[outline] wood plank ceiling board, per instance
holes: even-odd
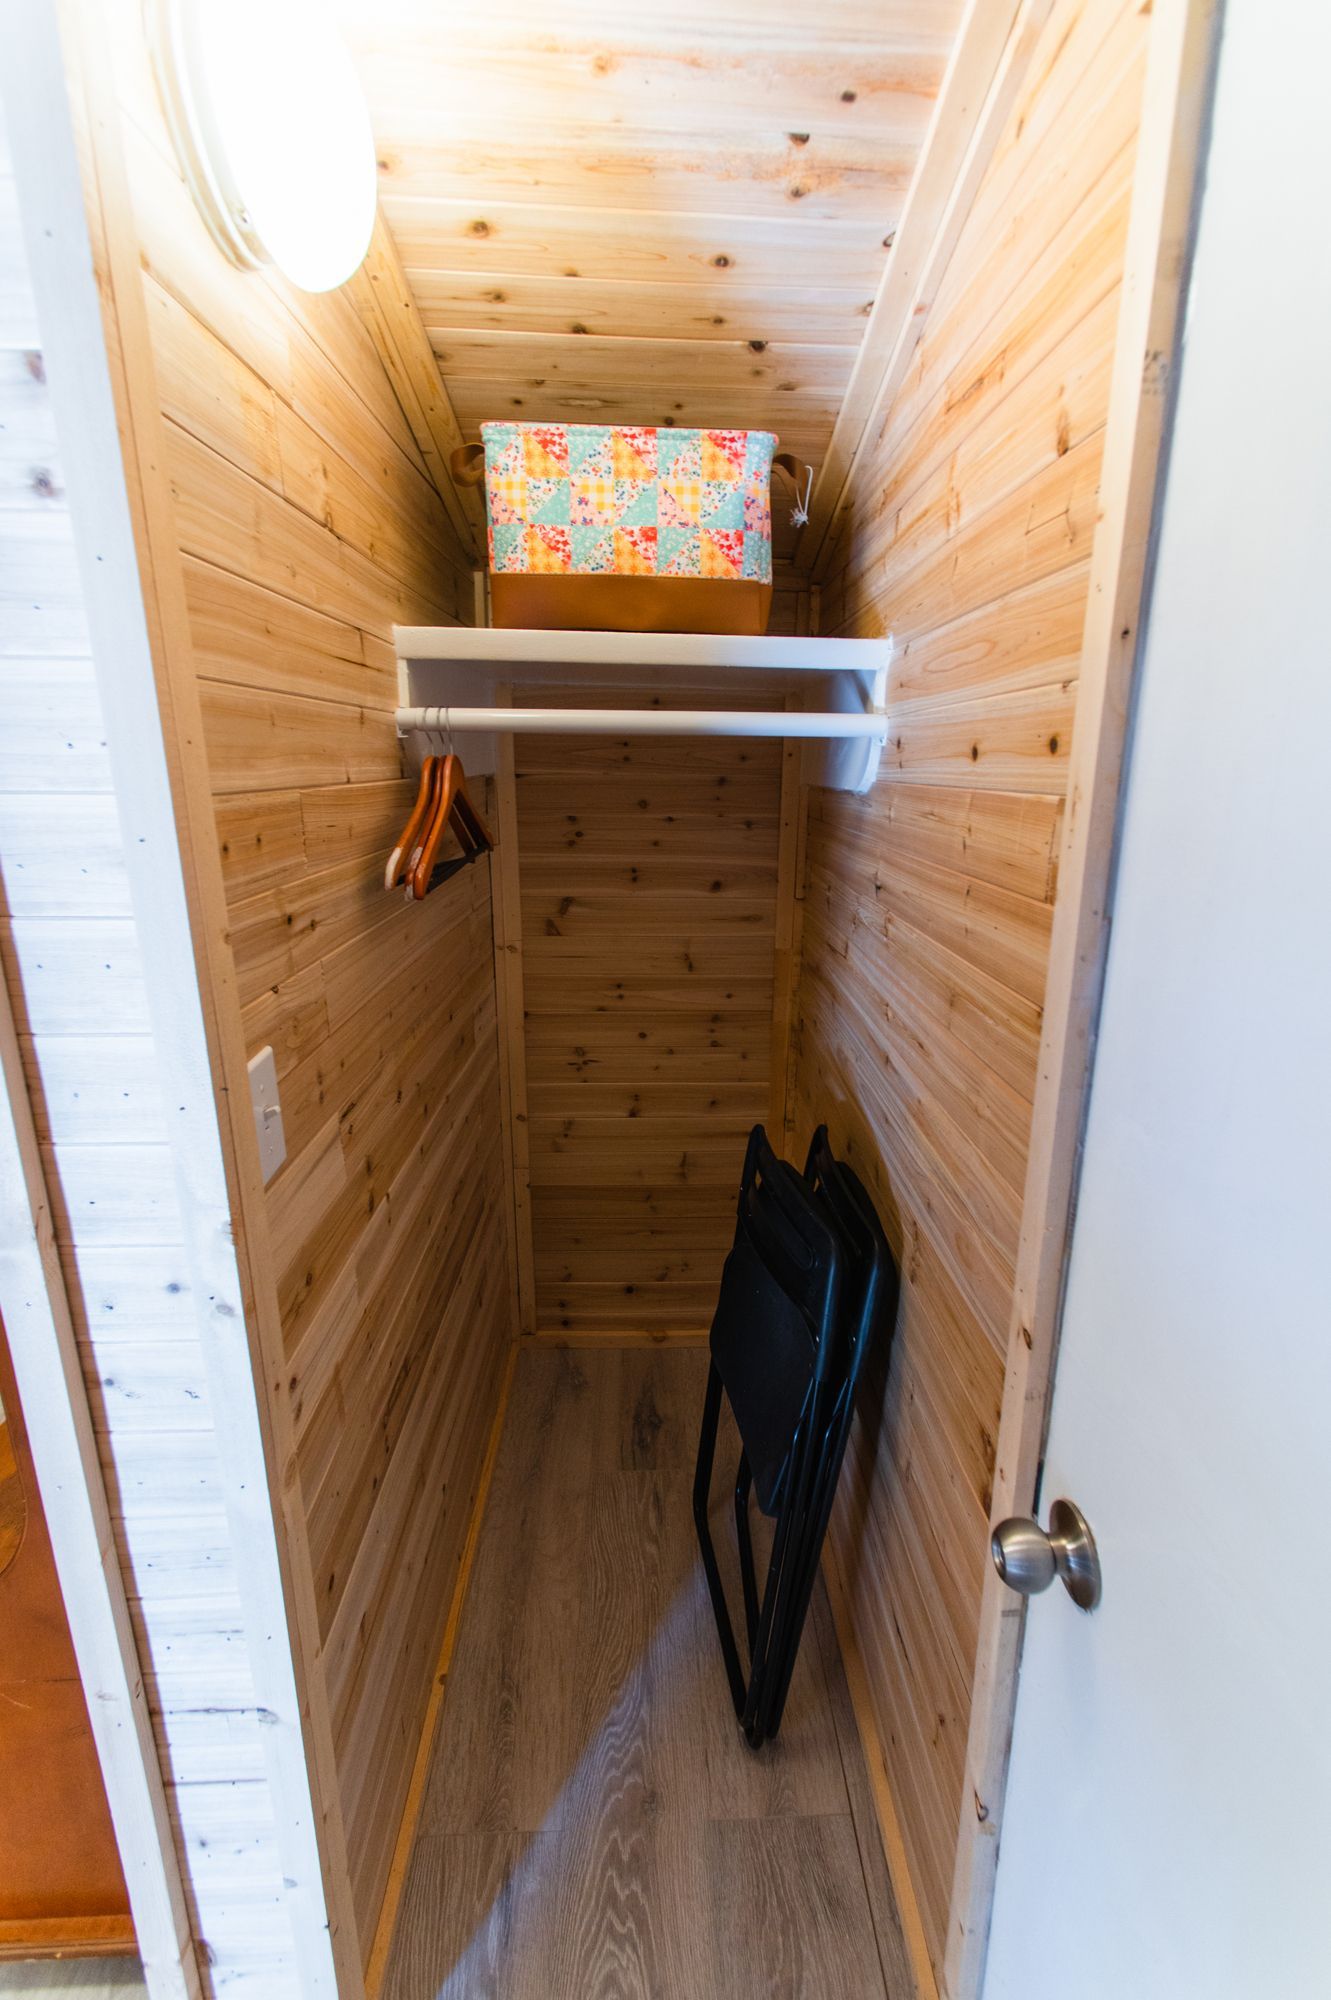
[[[903,209],[963,9],[960,0],[832,0],[812,11],[789,0],[733,0],[722,8],[691,0],[660,10],[613,9],[601,0],[567,0],[555,10],[516,0],[467,11],[426,0],[336,0],[369,99],[379,155],[381,204],[465,437],[488,418],[773,428],[799,457],[819,466],[827,449]],[[778,554],[791,538],[778,506]]]

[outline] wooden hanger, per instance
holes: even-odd
[[[423,761],[418,792],[409,817],[389,858],[385,871],[385,887],[391,891],[403,881],[409,865],[409,860],[424,828],[435,779],[435,767],[441,761],[433,755],[427,755]]]
[[[494,842],[469,791],[461,759],[451,754],[438,760],[424,826],[407,875],[413,899],[422,901],[431,888],[493,849]],[[460,857],[436,866],[437,854],[446,830],[451,830],[461,851]]]

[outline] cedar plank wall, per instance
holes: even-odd
[[[869,1385],[835,1538],[878,1736],[933,1965],[941,1975],[959,1810],[980,1595],[1065,783],[1147,26],[1139,0],[1060,0],[955,253],[912,369],[857,477],[852,508],[821,597],[822,633],[897,638],[887,770],[871,795],[811,794],[793,1104],[797,1151],[820,1118],[872,1187],[904,1265],[904,1297],[888,1380]]]
[[[733,1225],[733,1206],[748,1130],[770,1116],[782,752],[777,740],[541,737],[518,738],[516,754],[536,1321],[538,1332],[598,1335],[697,1333],[708,1326]],[[688,690],[678,684],[642,706],[779,706],[785,690],[746,682],[740,694]],[[636,703],[632,694],[518,686],[517,704]],[[769,631],[796,629],[795,590],[777,590]]]
[[[235,271],[213,245],[183,188],[159,111],[133,0],[115,0],[117,92],[191,624],[247,1047],[276,1050],[288,1160],[266,1191],[296,1442],[293,1468],[307,1525],[361,1949],[368,1955],[498,1389],[510,1323],[488,870],[470,869],[416,907],[384,893],[381,866],[411,799],[391,718],[397,695],[390,625],[470,620],[472,577],[379,360],[347,295],[305,296],[270,276]]]

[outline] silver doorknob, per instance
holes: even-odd
[[[1080,1510],[1067,1499],[1057,1499],[1051,1504],[1048,1534],[1032,1519],[1014,1517],[1001,1522],[991,1535],[991,1553],[999,1578],[1017,1593],[1028,1596],[1044,1592],[1058,1576],[1079,1609],[1092,1611],[1101,1598],[1101,1569],[1094,1538]]]

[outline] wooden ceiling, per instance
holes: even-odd
[[[381,202],[461,428],[471,438],[485,419],[720,425],[778,430],[785,445],[817,466],[826,449],[889,252],[962,10],[961,0],[628,0],[616,9],[600,0],[336,0],[367,93],[380,157]]]

